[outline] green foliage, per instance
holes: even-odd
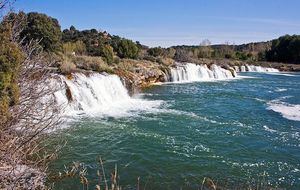
[[[151,56],[157,57],[162,55],[163,53],[163,49],[160,47],[153,47],[155,48],[151,48],[147,50],[147,53]]]
[[[198,50],[197,55],[198,58],[211,58],[212,52],[213,51],[211,47],[209,46],[201,46],[197,49],[195,50]]]
[[[290,36],[291,35],[286,35],[284,36],[283,36],[278,39],[272,41],[272,45],[270,50],[266,52],[266,59],[269,61],[283,62],[290,63],[295,63],[300,64],[300,35],[296,35]]]
[[[260,61],[266,61],[266,51],[261,51],[263,52],[259,52],[257,56],[257,60]]]
[[[158,58],[169,58],[173,59],[176,53],[176,50],[173,48],[169,48],[153,47],[155,48],[151,48],[147,49],[147,53],[143,56],[142,55],[143,59],[150,60],[155,60],[157,61],[155,62],[159,62],[156,60],[159,60]],[[141,50],[144,51],[146,50]]]
[[[63,31],[62,37],[62,41],[66,43],[71,42],[75,42],[79,40],[85,44],[86,48],[87,55],[94,56],[102,56],[107,63],[111,64],[114,60],[113,58],[115,54],[122,58],[130,58],[135,59],[138,57],[139,51],[143,47],[139,42],[135,43],[132,41],[127,39],[121,38],[118,36],[112,36],[106,32],[101,32],[94,29],[88,30],[79,31],[73,26],[69,27],[71,28]]]
[[[60,50],[61,48],[61,32],[59,22],[55,19],[44,14],[36,13],[37,12],[32,12],[27,14],[27,24],[24,29],[20,34],[22,38],[25,38],[25,43],[29,43],[32,40],[38,40],[45,51],[51,52],[55,52]]]
[[[126,39],[122,39],[118,41],[117,45],[115,51],[116,49],[117,55],[121,58],[127,58],[136,59],[138,57],[139,49],[137,45],[133,42],[130,40]]]
[[[10,38],[11,38],[11,28],[12,28],[11,24],[4,21],[0,24],[0,42],[1,40],[0,49],[0,123],[4,123],[10,115],[8,111],[9,107],[17,103],[19,98],[19,91],[17,78],[20,65],[23,59],[23,55],[20,49],[17,44],[13,43]]]
[[[180,58],[181,61],[186,60],[196,60],[200,58],[204,58],[225,59],[250,60],[264,60],[263,55],[264,57],[264,52],[269,48],[270,44],[270,42],[263,42],[253,43],[238,45],[231,45],[228,43],[217,45],[210,45],[210,42],[208,40],[204,40],[200,45],[201,46],[177,46],[171,47],[176,50],[175,58],[178,62]]]
[[[237,51],[235,54],[235,57],[240,60],[247,60],[248,58],[246,53],[245,52],[241,52]]]
[[[108,64],[110,64],[114,62],[114,54],[113,49],[110,45],[106,44],[104,44],[100,46],[100,54]]]

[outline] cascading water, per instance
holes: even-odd
[[[279,72],[279,70],[278,69],[265,67],[259,66],[249,65],[245,65],[247,66],[234,66],[234,68],[236,72]]]
[[[171,68],[171,78],[172,82],[183,82],[204,81],[225,79],[235,78],[231,71],[224,69],[219,66],[215,65],[212,65],[210,70],[206,65],[198,65],[190,63],[186,63],[188,64],[183,64],[179,65],[175,68]]]
[[[116,116],[120,116],[127,115],[130,111],[137,110],[146,110],[151,109],[157,107],[161,104],[161,101],[149,101],[141,99],[135,98],[131,98],[128,93],[126,89],[117,75],[106,75],[95,73],[89,74],[89,76],[80,73],[72,74],[71,80],[64,76],[60,76],[60,84],[62,84],[62,90],[58,91],[54,94],[56,98],[58,104],[65,107],[65,115],[71,116],[81,114],[85,114],[95,116],[103,115]]]
[[[240,70],[239,66],[235,66],[233,67],[236,72],[240,72]]]
[[[277,69],[264,67],[251,65],[246,65],[248,71],[251,72],[279,72],[279,70]]]
[[[246,72],[246,67],[245,66],[241,66],[240,72],[241,71],[242,72]]]

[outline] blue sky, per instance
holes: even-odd
[[[119,35],[142,43],[149,46],[161,46],[166,47],[174,45],[198,45],[203,39],[208,39],[214,44],[224,43],[227,42],[237,44],[245,43],[255,41],[263,41],[273,39],[285,34],[300,34],[300,0],[88,0],[84,1],[80,0],[17,0],[15,7],[16,11],[21,10],[27,12],[33,11],[45,13],[58,19],[63,29],[73,25],[78,29],[87,29],[94,28],[108,31],[109,33]]]

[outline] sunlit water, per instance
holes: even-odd
[[[68,165],[75,161],[80,161],[87,165],[90,184],[92,190],[97,180],[97,172],[98,167],[96,159],[99,155],[105,160],[104,165],[108,178],[117,163],[120,177],[120,183],[123,189],[135,189],[138,176],[142,187],[146,185],[146,189],[197,189],[201,184],[204,177],[209,177],[222,186],[230,187],[245,186],[262,182],[273,187],[280,187],[290,189],[300,189],[300,73],[285,74],[242,73],[238,75],[249,76],[236,80],[174,84],[167,84],[153,87],[143,92],[143,99],[162,101],[160,106],[156,108],[132,111],[123,117],[83,117],[69,124],[69,128],[62,131],[64,137],[68,142],[62,151],[59,158],[51,166],[53,173],[64,170],[64,165]],[[81,189],[79,179],[71,179],[56,184],[55,189]]]

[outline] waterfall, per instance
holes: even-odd
[[[224,69],[219,66],[215,65],[212,65],[210,70],[206,65],[198,65],[190,63],[185,63],[187,64],[180,64],[175,68],[171,68],[171,81],[174,82],[186,82],[199,81],[203,81],[216,80],[233,78],[234,76],[231,71]]]
[[[234,70],[237,72],[240,72],[240,70],[239,66],[234,66]]]
[[[248,65],[244,66],[244,65],[242,66],[234,66],[234,70],[237,72],[279,72],[279,70],[274,68],[263,67],[261,66]]]
[[[247,70],[250,72],[279,72],[279,70],[277,69],[264,67],[251,65],[246,65]]]
[[[60,81],[57,82],[62,86],[62,89],[58,91],[54,94],[56,98],[58,104],[63,106],[65,109],[65,115],[70,116],[81,114],[93,115],[97,116],[102,115],[116,116],[125,115],[134,110],[145,110],[157,107],[162,103],[159,101],[151,101],[135,98],[130,97],[126,89],[117,75],[105,75],[97,73],[93,73],[88,75],[77,73],[71,75],[73,76],[68,78],[64,76],[60,76]]]
[[[246,72],[246,67],[245,66],[241,66],[240,72],[241,71],[242,72]]]

